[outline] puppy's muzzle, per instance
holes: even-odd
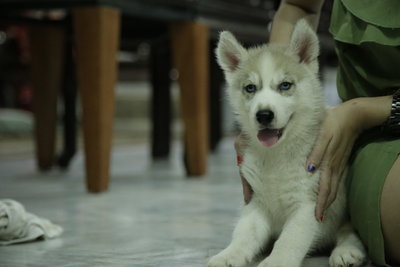
[[[258,122],[259,123],[264,126],[268,126],[272,121],[274,118],[274,113],[270,110],[261,110],[256,113],[256,118]]]

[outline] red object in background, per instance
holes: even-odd
[[[9,38],[14,38],[17,42],[20,54],[19,55],[19,59],[22,64],[28,64],[30,60],[30,50],[29,46],[28,29],[26,26],[22,25],[12,25],[8,27],[7,32],[7,34],[11,37]]]
[[[11,96],[2,95],[3,98],[9,100],[1,103],[7,107],[12,108],[16,108],[31,111],[32,109],[32,100],[33,92],[31,84],[30,84],[28,71],[30,62],[30,51],[28,33],[28,29],[26,25],[12,24],[0,24],[0,30],[6,33],[6,37],[5,41],[2,45],[2,52],[1,56],[2,64],[2,77],[3,85],[13,91],[12,93],[6,90],[1,92],[3,94],[7,94],[11,93]],[[0,88],[1,91],[4,88]]]
[[[15,39],[18,47],[19,54],[18,59],[22,65],[29,65],[30,61],[30,52],[28,32],[28,28],[24,25],[10,25],[7,30],[7,34],[12,38]],[[17,84],[16,88],[17,92],[16,107],[26,110],[31,111],[32,109],[33,88],[29,82],[21,80]]]
[[[32,109],[33,87],[29,84],[25,83],[26,84],[21,84],[19,90],[17,98],[17,107],[26,110],[31,111]]]

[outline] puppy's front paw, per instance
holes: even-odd
[[[248,262],[249,263],[250,259],[246,259],[240,252],[241,251],[237,251],[226,249],[214,256],[210,259],[207,265],[207,267],[242,267],[247,266]]]
[[[362,265],[365,259],[365,255],[363,251],[356,247],[350,246],[345,246],[334,249],[329,259],[329,263],[330,267],[344,267],[351,266],[355,267],[360,266]]]

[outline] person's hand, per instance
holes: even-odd
[[[364,118],[362,110],[357,109],[357,105],[353,104],[349,101],[327,111],[325,119],[321,127],[317,141],[308,159],[306,168],[309,172],[313,172],[317,169],[320,169],[319,191],[316,205],[315,214],[317,220],[322,221],[324,212],[335,200],[339,184],[353,147],[355,141],[364,128],[363,124]]]
[[[237,164],[240,169],[240,166],[243,160],[243,157],[244,151],[246,147],[246,139],[245,135],[242,133],[236,138],[235,143],[235,148],[237,159]],[[242,183],[243,192],[244,200],[245,204],[247,204],[251,201],[253,193],[253,191],[250,185],[240,171],[240,175]]]
[[[321,171],[318,196],[315,213],[317,220],[322,221],[324,212],[335,200],[340,180],[347,163],[355,141],[359,134],[365,130],[382,124],[389,117],[392,96],[356,98],[348,101],[332,109],[328,110],[324,121],[321,127],[318,139],[307,161],[306,168],[309,172],[314,172],[318,167]]]

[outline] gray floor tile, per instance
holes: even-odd
[[[147,146],[114,146],[111,187],[108,192],[101,194],[87,194],[84,187],[83,162],[81,153],[74,161],[68,172],[54,170],[48,173],[37,173],[32,157],[11,158],[0,161],[0,198],[12,198],[24,204],[27,210],[63,226],[65,231],[61,238],[12,246],[0,247],[0,266],[150,266],[203,266],[209,257],[216,253],[227,245],[242,201],[240,181],[234,163],[234,155],[231,138],[222,143],[218,152],[209,158],[210,167],[209,174],[202,178],[186,178],[181,162],[182,149],[178,144],[174,146],[170,160],[151,162]],[[316,257],[305,260],[304,267],[328,266],[327,257]]]

